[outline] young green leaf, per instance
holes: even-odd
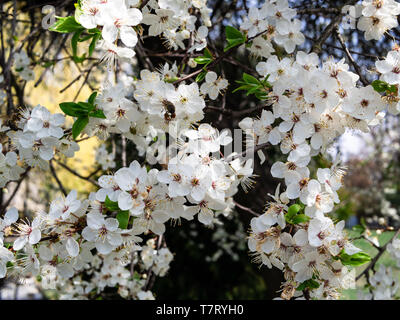
[[[88,102],[78,102],[78,105],[81,106],[82,109],[87,110],[87,112],[89,112],[93,110],[94,109],[94,105]]]
[[[395,85],[391,85],[384,81],[378,80],[376,80],[371,83],[371,84],[375,91],[379,92],[383,92],[396,93],[398,89],[397,88]]]
[[[243,73],[242,78],[243,76],[243,79],[246,83],[250,83],[258,85],[262,84],[260,80],[259,80],[253,76],[246,73]]]
[[[83,27],[76,21],[74,16],[70,16],[68,17],[59,17],[57,21],[48,29],[51,31],[53,31],[61,33],[70,33],[80,31],[86,29]]]
[[[88,103],[92,105],[94,105],[94,102],[97,96],[97,92],[93,92],[88,99]]]
[[[208,58],[204,56],[200,56],[202,57],[198,57],[194,58],[194,61],[199,64],[206,64],[211,62],[213,60],[210,58]]]
[[[287,211],[286,217],[290,218],[290,219],[294,217],[300,210],[301,209],[300,205],[296,204],[291,205],[288,209],[288,213]]]
[[[246,35],[243,34],[238,30],[233,27],[229,26],[226,26],[225,31],[226,39],[228,43],[228,46],[224,48],[224,52],[228,51],[228,50],[241,44],[246,42]]]
[[[116,217],[119,223],[119,228],[124,229],[126,229],[128,226],[130,214],[128,210],[124,210],[126,211],[120,211],[118,212]]]
[[[207,47],[206,49],[205,47],[204,53],[204,57],[209,58],[212,60],[213,58],[212,54]]]
[[[92,40],[89,46],[89,56],[92,56],[93,53],[97,42],[101,37],[101,34],[95,34],[92,38]]]
[[[71,39],[72,53],[75,58],[77,55],[77,46],[81,33],[85,30],[81,29],[83,30],[79,30],[74,33]]]
[[[111,211],[120,211],[118,204],[118,202],[111,201],[107,195],[104,203],[106,208]]]
[[[310,279],[305,281],[298,286],[296,290],[298,291],[302,291],[306,289],[306,288],[313,289],[319,288],[320,284],[316,281],[312,279]]]
[[[202,81],[205,77],[207,73],[207,72],[203,70],[202,72],[198,74],[195,80],[197,82],[198,82]]]
[[[105,116],[103,111],[99,109],[91,111],[88,115],[90,116],[88,117],[93,117],[97,118],[106,119],[106,116]]]
[[[299,214],[293,217],[295,218],[292,219],[292,223],[295,224],[303,223],[309,221],[310,219],[309,217],[304,214]]]
[[[359,252],[352,255],[349,255],[344,252],[341,252],[340,256],[339,254],[339,259],[340,259],[343,265],[358,266],[360,266],[372,260],[371,259],[371,258],[367,253],[363,252]]]
[[[63,102],[65,103],[60,103],[59,105],[62,111],[67,115],[74,117],[81,117],[87,115],[88,111],[87,110],[82,108],[78,103],[70,102]]]
[[[86,126],[87,125],[89,121],[89,117],[87,116],[82,116],[84,117],[79,117],[74,123],[72,127],[72,134],[74,139],[76,139]]]

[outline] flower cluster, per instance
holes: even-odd
[[[396,295],[399,288],[399,281],[393,272],[393,269],[390,267],[386,267],[380,264],[378,271],[373,274],[369,279],[371,285],[370,292],[366,293],[359,291],[358,293],[359,299],[364,300],[392,300],[396,298]]]
[[[53,114],[46,108],[40,105],[38,105],[31,110],[27,109],[22,110],[20,114],[20,118],[12,129],[7,132],[7,136],[11,139],[11,144],[12,148],[17,148],[19,159],[25,165],[33,167],[38,166],[44,169],[48,167],[48,161],[54,158],[56,151],[63,154],[68,157],[72,157],[75,151],[80,150],[77,143],[67,138],[63,128],[62,127],[65,121],[64,115],[59,113]],[[17,161],[16,154],[12,154],[12,164],[15,165]],[[16,166],[12,169],[21,172],[21,169]]]
[[[288,154],[287,162],[276,161],[271,168],[272,177],[285,179],[286,192],[274,196],[275,202],[270,204],[265,214],[252,220],[252,235],[249,241],[249,248],[256,253],[259,261],[269,266],[273,265],[281,269],[285,269],[286,281],[283,296],[292,297],[287,294],[288,288],[296,288],[298,284],[308,280],[320,281],[322,289],[312,291],[319,297],[336,297],[336,289],[344,286],[337,277],[349,274],[337,259],[342,250],[348,255],[352,255],[360,251],[347,241],[343,232],[344,222],[335,224],[326,214],[332,211],[335,203],[339,202],[337,191],[341,186],[344,173],[337,160],[330,168],[319,168],[314,179],[307,168],[312,156],[325,153],[330,144],[348,128],[367,131],[369,126],[379,122],[387,105],[378,92],[371,86],[357,88],[356,83],[358,76],[350,71],[344,61],[335,62],[331,60],[325,61],[320,67],[317,55],[298,52],[294,61],[289,58],[279,59],[273,55],[265,62],[260,62],[257,66],[258,73],[263,77],[267,77],[273,86],[267,97],[272,106],[272,111],[263,111],[260,119],[244,118],[239,125],[247,133],[254,136],[253,143],[256,145],[268,142],[274,145],[279,145],[283,154]],[[292,229],[292,234],[285,232],[289,201],[297,199],[305,208],[304,215]],[[288,261],[284,253],[288,250],[294,250],[298,255],[290,253],[291,257]],[[279,125],[273,126],[278,118]],[[342,279],[347,284],[347,276]]]
[[[160,1],[150,1],[148,6],[143,9],[143,24],[150,26],[148,32],[149,36],[162,36],[165,40],[165,45],[170,49],[176,50],[186,48],[184,41],[190,39],[192,34],[194,35],[193,40],[188,52],[197,51],[204,49],[207,43],[206,38],[208,34],[208,27],[212,26],[209,16],[211,10],[206,5],[206,0],[194,1],[186,1],[162,0]],[[202,23],[198,22],[198,17],[201,17]]]
[[[400,13],[400,4],[394,0],[363,0],[361,3],[354,6],[347,5],[342,8],[342,13],[347,14],[344,23],[344,28],[353,28],[357,27],[360,31],[364,31],[364,36],[366,40],[380,40],[388,30],[398,27],[397,17]],[[356,25],[357,18],[358,20]]]
[[[34,76],[34,72],[30,66],[31,61],[30,60],[25,51],[21,51],[16,53],[15,53],[13,57],[13,66],[14,70],[23,80],[27,81],[34,80],[35,74]]]
[[[103,59],[107,60],[110,66],[114,64],[116,58],[129,59],[135,55],[134,48],[138,41],[138,34],[144,33],[142,24],[148,26],[148,36],[162,36],[165,40],[165,45],[170,49],[185,49],[191,38],[189,52],[203,50],[207,44],[208,27],[212,25],[209,16],[211,11],[206,5],[206,0],[196,1],[178,1],[164,0],[147,2],[143,8],[139,8],[140,1],[111,0],[113,1],[85,0],[77,8],[76,16],[77,22],[87,29],[93,29],[101,27],[102,40],[99,45],[105,52]],[[117,45],[118,38],[122,41],[123,47]],[[201,25],[197,26],[198,21],[201,16]]]
[[[175,65],[170,68],[167,63],[159,72],[141,71],[140,78],[134,85],[133,98],[129,86],[122,83],[114,85],[105,82],[103,89],[96,99],[96,104],[104,113],[106,119],[90,118],[85,130],[88,135],[106,139],[110,133],[120,133],[135,143],[141,157],[145,154],[147,162],[151,164],[160,163],[165,163],[169,152],[166,144],[167,134],[174,139],[180,139],[185,131],[204,118],[204,109],[206,105],[204,95],[208,94],[211,99],[216,99],[221,92],[227,87],[227,80],[217,77],[216,73],[210,71],[206,77],[206,82],[199,88],[197,83],[187,84],[183,82],[176,86],[168,81],[176,77],[177,69]]]
[[[290,8],[287,0],[278,0],[276,1],[266,1],[264,5],[259,9],[254,7],[250,8],[247,16],[241,25],[241,29],[246,31],[249,38],[254,38],[249,49],[254,55],[267,58],[275,51],[271,41],[274,39],[275,43],[283,47],[287,53],[293,53],[296,46],[301,44],[304,42],[305,38],[301,31],[301,22],[297,19],[293,19],[297,10]]]
[[[397,50],[393,50],[389,52],[384,60],[379,60],[375,63],[377,71],[380,73],[380,80],[384,81],[391,85],[400,85],[400,52]],[[400,113],[400,100],[395,94],[390,94],[385,97],[387,102],[389,106],[389,110],[392,114],[396,115]]]
[[[139,155],[145,157],[145,165],[133,160],[128,167],[116,168],[115,157],[103,145],[96,151],[96,160],[103,170],[117,169],[98,178],[99,190],[80,200],[76,191],[51,201],[48,212],[41,212],[31,221],[20,220],[16,208],[10,208],[0,220],[0,279],[8,274],[39,276],[42,288],[59,290],[64,299],[93,299],[111,287],[123,298],[155,299],[148,287],[151,274],[163,277],[174,257],[163,239],[167,221],[196,220],[209,228],[218,223],[220,215],[228,216],[234,206],[233,197],[241,186],[246,192],[253,182],[253,159],[242,160],[241,154],[230,153],[228,146],[233,142],[227,131],[220,131],[207,123],[199,123],[204,119],[207,99],[217,100],[228,86],[228,81],[210,69],[218,62],[208,49],[198,61],[208,61],[203,70],[195,82],[187,82],[191,76],[180,78],[182,69],[175,64],[166,64],[156,71],[141,70],[138,78],[103,83],[102,91],[89,103],[71,104],[91,111],[76,110],[78,125],[86,124],[80,132],[106,141],[110,134],[120,134],[134,143]],[[398,50],[390,51],[385,59],[376,62],[381,82],[360,87],[357,83],[360,76],[350,71],[344,59],[336,61],[331,58],[321,62],[317,54],[294,50],[306,40],[301,31],[302,25],[287,0],[269,0],[260,8],[251,8],[239,28],[246,34],[238,40],[255,55],[268,59],[257,64],[256,69],[260,77],[251,83],[252,90],[263,90],[256,97],[267,102],[271,109],[263,109],[259,118],[245,117],[238,125],[249,137],[248,144],[257,150],[262,163],[266,159],[260,147],[270,144],[279,148],[285,158],[272,164],[271,176],[285,181],[284,192],[279,186],[262,215],[252,219],[248,246],[256,262],[282,270],[284,274],[281,298],[286,299],[305,296],[318,299],[338,298],[340,289],[354,287],[355,270],[351,268],[351,257],[363,258],[361,251],[350,242],[344,230],[344,221],[334,221],[329,215],[340,201],[338,194],[345,172],[338,157],[332,164],[311,170],[312,158],[327,155],[328,147],[347,130],[369,131],[370,126],[379,124],[387,111],[393,114],[399,113],[400,58]],[[188,1],[154,0],[144,2],[120,0],[82,0],[77,4],[76,21],[82,26],[102,38],[100,45],[106,52],[103,58],[113,64],[116,58],[131,58],[142,49],[137,38],[147,32],[150,37],[161,36],[169,50],[185,50],[189,67],[197,67],[192,53],[205,49],[211,20],[205,0]],[[56,154],[72,157],[79,147],[70,137],[75,129],[64,129],[65,116],[53,113],[39,105],[30,110],[26,109],[0,130],[3,136],[11,139],[0,145],[0,187],[20,178],[22,173],[35,166],[45,169]],[[365,38],[378,40],[390,29],[397,26],[400,4],[392,0],[366,0],[361,3],[358,28],[365,32]],[[373,299],[392,298],[399,287],[389,269],[381,268],[370,280]],[[26,81],[34,78],[26,52],[14,53],[14,68]],[[395,239],[388,247],[389,252],[399,261],[399,240]],[[233,252],[225,243],[229,236],[216,234],[224,251]],[[282,57],[272,53],[280,45],[289,55]],[[343,13],[356,7],[345,6]],[[126,71],[115,69],[115,76]],[[7,93],[0,91],[0,101]]]
[[[156,244],[154,239],[151,239],[146,242],[146,245],[142,246],[142,250],[140,252],[140,258],[144,265],[145,270],[151,268],[154,273],[158,276],[162,277],[166,274],[169,269],[169,265],[173,259],[173,256],[169,249],[165,247],[158,250],[156,248]]]
[[[131,58],[136,54],[131,48],[137,44],[138,39],[136,31],[133,27],[139,25],[143,18],[142,12],[138,9],[127,5],[125,0],[102,1],[94,0],[86,0],[81,2],[81,5],[77,7],[76,17],[77,21],[84,27],[88,29],[94,29],[101,25],[102,29],[101,33],[103,41],[101,46],[106,52],[106,56],[112,65],[116,56],[123,58]],[[115,43],[119,38],[125,47],[118,47]]]
[[[393,241],[387,245],[387,250],[390,254],[392,258],[396,261],[398,267],[399,265],[400,267],[400,239],[393,239]]]
[[[115,168],[116,165],[115,160],[115,156],[113,153],[109,153],[106,149],[105,145],[102,144],[101,146],[96,149],[95,157],[95,161],[99,164],[101,165],[103,171],[104,170],[105,171],[109,169]]]

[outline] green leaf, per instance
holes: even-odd
[[[226,26],[225,31],[226,38],[228,43],[228,46],[224,48],[224,52],[228,51],[228,50],[241,44],[246,42],[246,35],[243,34],[238,30],[233,27],[229,26]]]
[[[72,49],[73,57],[76,57],[77,55],[77,44],[79,40],[81,33],[85,30],[79,30],[75,32],[71,39],[71,43]]]
[[[86,60],[86,53],[84,53],[81,57],[77,56],[74,56],[72,57],[75,63],[81,63]]]
[[[253,87],[249,85],[243,85],[239,87],[232,91],[234,93],[240,90],[244,90],[247,91],[251,89]]]
[[[248,91],[246,94],[247,96],[251,94],[254,94],[261,89],[261,86],[257,85],[259,86],[254,86],[250,89]]]
[[[116,217],[119,222],[119,228],[124,229],[126,229],[128,225],[129,221],[130,214],[128,210],[124,210],[126,211],[122,211],[118,212],[117,216]]]
[[[319,288],[320,284],[316,281],[312,279],[310,279],[305,281],[298,286],[296,290],[298,291],[302,291],[306,289],[306,288],[313,289]]]
[[[198,82],[202,81],[205,77],[207,73],[207,72],[203,70],[202,72],[198,74],[195,80],[197,82]]]
[[[136,271],[134,271],[133,279],[138,281],[141,280],[141,275]]]
[[[367,253],[363,252],[359,252],[352,255],[349,255],[342,251],[339,256],[339,258],[341,261],[343,265],[358,266],[360,266],[372,260],[371,259],[371,258]]]
[[[74,16],[70,16],[68,17],[58,17],[58,19],[48,30],[53,31],[61,33],[70,33],[75,32],[86,29],[83,27],[76,21]]]
[[[242,78],[243,76],[243,80],[247,83],[252,83],[257,85],[261,84],[261,81],[256,78],[253,76],[246,73],[243,73]]]
[[[396,85],[391,85],[384,81],[378,80],[376,80],[371,83],[371,84],[375,91],[379,92],[383,92],[396,93],[398,89],[397,89]]]
[[[360,233],[361,234],[365,231],[365,227],[361,225],[356,225],[352,227],[352,230]]]
[[[86,116],[88,112],[87,110],[83,109],[82,108],[78,103],[70,102],[63,102],[65,103],[60,103],[59,105],[62,111],[67,115],[74,117],[79,117]]]
[[[225,52],[243,43],[243,41],[237,40],[230,42],[227,47],[224,48],[224,52]]]
[[[89,56],[93,56],[91,55],[93,54],[97,41],[100,39],[101,35],[102,34],[95,34],[93,37],[91,42],[89,46]]]
[[[194,58],[194,61],[199,64],[206,64],[211,62],[212,60],[213,59],[203,56],[199,57]]]
[[[81,116],[83,117],[79,117],[74,123],[72,127],[72,134],[74,139],[76,139],[86,126],[87,125],[89,121],[89,117],[87,116]]]
[[[235,28],[231,26],[226,26],[225,29],[225,33],[227,41],[237,41],[242,40],[240,41],[245,42],[246,40],[246,36],[240,32],[240,31]]]
[[[90,116],[88,117],[93,117],[97,118],[106,119],[106,115],[105,117],[103,110],[98,109],[96,110],[91,111],[88,115]]]
[[[101,35],[102,31],[97,28],[92,28],[94,29],[90,29],[89,28],[88,33],[92,34],[96,34]]]
[[[269,84],[267,80],[268,76],[263,80],[261,81],[253,76],[249,74],[245,73],[243,73],[242,78],[244,80],[240,80],[234,81],[237,83],[242,85],[234,90],[233,89],[233,93],[234,93],[241,90],[247,91],[246,96],[249,96],[250,94],[254,94],[258,99],[263,100],[267,99],[268,95],[267,96],[268,88],[272,88],[271,84]]]
[[[288,212],[286,213],[285,218],[287,221],[291,221],[296,214],[300,211],[301,207],[301,206],[297,204],[293,204],[288,208]]]
[[[88,103],[92,105],[94,105],[95,98],[97,97],[97,92],[93,92],[88,99]]]
[[[310,217],[309,217],[304,214],[299,214],[297,215],[292,219],[292,223],[295,224],[303,223],[309,221],[310,219]]]
[[[104,203],[107,209],[111,211],[120,211],[118,204],[118,202],[111,201],[107,195]]]
[[[177,77],[173,77],[171,78],[164,78],[164,81],[168,83],[173,83],[178,80],[180,79]]]
[[[208,48],[205,48],[204,52],[204,56],[207,58],[210,58],[212,61],[213,57],[212,54],[209,50]]]
[[[93,110],[94,109],[94,105],[88,102],[78,102],[78,105],[83,109],[88,111],[88,112]]]

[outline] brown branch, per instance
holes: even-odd
[[[238,154],[231,156],[233,155],[228,156],[226,160],[227,162],[231,161],[248,154],[249,153],[254,153],[271,145],[268,142],[266,143],[261,144],[254,146],[256,147],[249,148],[242,152]]]
[[[364,85],[364,86],[368,86],[370,84],[369,83],[365,78],[363,75],[360,67],[356,62],[349,51],[349,50],[346,45],[344,40],[339,31],[337,25],[335,28],[335,34],[342,47],[343,50],[348,58],[348,59],[353,66],[356,72],[359,76],[360,80]]]
[[[314,52],[318,54],[322,51],[322,45],[329,37],[340,22],[343,16],[343,14],[340,9],[340,13],[339,13],[333,18],[328,26],[323,30],[321,35],[314,43],[312,47],[311,52]],[[357,2],[359,0],[350,0],[344,5],[351,5]]]
[[[3,212],[8,206],[11,202],[13,198],[14,198],[20,187],[23,181],[27,175],[28,173],[31,169],[31,167],[28,167],[21,177],[11,195],[3,205],[1,206],[0,211],[1,212]]]
[[[55,160],[59,165],[71,173],[83,180],[85,180],[89,182],[97,187],[98,187],[98,183],[90,178],[91,175],[90,175],[87,177],[83,176],[77,172],[70,168],[66,165],[60,161],[59,160]]]
[[[60,189],[64,195],[65,196],[67,196],[67,193],[61,182],[58,177],[53,166],[52,161],[49,162],[51,172],[57,183]]]
[[[236,46],[231,48],[217,57],[216,59],[207,66],[207,70],[216,67],[216,65],[226,57],[230,55],[233,51],[239,47],[240,46]],[[175,81],[174,84],[177,84],[181,82],[189,79],[197,75],[203,71],[203,68],[201,68],[188,75],[185,76]],[[254,36],[247,39],[243,44],[249,43],[251,41],[257,37],[267,32],[269,30],[265,30],[265,31],[259,33]]]
[[[394,236],[383,246],[378,249],[379,251],[377,254],[371,261],[365,270],[356,277],[356,281],[358,281],[364,275],[368,277],[369,273],[369,270],[374,269],[377,262],[382,255],[385,251],[389,243],[390,243],[395,239],[397,238],[400,233],[400,227],[396,232]]]
[[[234,111],[236,110],[227,109],[223,109],[219,107],[213,106],[208,106],[204,109],[206,112],[209,111],[214,111],[219,112],[225,115],[236,118],[242,117],[244,115],[249,114],[255,111],[261,110],[269,106],[261,105],[260,105],[254,107],[242,110]]]
[[[238,203],[235,201],[233,201],[236,207],[240,208],[242,210],[250,213],[255,216],[259,216],[261,215],[250,208],[242,205]]]
[[[326,14],[337,14],[341,12],[338,8],[326,8],[322,7],[320,8],[308,8],[297,10],[297,14],[321,14],[319,13]]]
[[[151,290],[151,289],[154,284],[155,279],[155,275],[152,270],[152,269],[154,265],[154,261],[153,263],[148,270],[147,275],[146,282],[143,288],[144,291]],[[156,250],[158,250],[160,249],[163,242],[165,242],[165,239],[163,235],[159,235],[158,238]]]

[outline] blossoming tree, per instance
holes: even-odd
[[[253,215],[247,241],[254,263],[281,270],[284,278],[279,294],[282,299],[338,299],[344,289],[353,288],[357,279],[366,277],[369,299],[394,298],[398,288],[391,269],[375,268],[377,262],[386,250],[400,262],[399,226],[386,226],[384,231],[392,232],[391,240],[383,245],[372,243],[379,251],[373,258],[356,246],[344,228],[346,223],[333,218],[346,172],[339,153],[333,158],[329,149],[347,130],[367,132],[399,113],[400,53],[397,43],[399,34],[397,17],[400,13],[400,3],[394,0],[319,1],[315,7],[308,1],[268,0],[262,3],[191,0],[80,0],[59,2],[54,6],[59,16],[37,12],[38,4],[5,1],[1,10],[0,100],[3,119],[0,130],[2,143],[0,183],[3,189],[11,182],[18,182],[14,192],[7,197],[2,193],[0,228],[0,278],[35,276],[42,289],[57,289],[61,298],[95,299],[104,296],[108,288],[114,288],[121,297],[128,299],[153,299],[152,285],[156,276],[165,276],[173,257],[164,234],[171,221],[196,220],[207,228],[221,222],[220,217],[245,213]],[[33,80],[38,86],[48,69],[60,63],[74,63],[81,72],[63,91],[83,79],[75,100],[59,103],[60,112],[53,113],[43,105],[31,106],[25,102],[25,85]],[[54,176],[60,195],[51,200],[46,209],[27,219],[10,204],[23,180],[33,171],[48,171]],[[65,159],[74,157],[83,139],[98,139],[104,142],[95,155],[100,169],[88,176],[82,176],[65,164]],[[75,190],[67,191],[52,165],[56,162],[97,188],[86,197]],[[259,198],[266,203],[264,211],[252,209],[234,200],[238,193],[250,190],[260,188]],[[121,141],[119,160],[105,145],[116,137]],[[85,101],[76,101],[83,86],[88,86],[92,92]],[[356,228],[361,236],[367,234],[369,226],[362,224]],[[367,48],[378,44],[381,51],[379,55]],[[39,78],[34,74],[33,65],[42,67]],[[89,79],[92,72],[98,72],[97,83]],[[41,55],[34,54],[38,42],[42,47]],[[356,268],[363,265],[365,269],[356,275]],[[54,52],[54,58],[49,59],[47,52]]]

